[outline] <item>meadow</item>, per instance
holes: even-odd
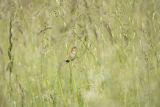
[[[160,0],[0,0],[0,107],[160,107],[160,22]],[[73,47],[76,47],[76,55],[74,61],[66,62],[66,61]]]

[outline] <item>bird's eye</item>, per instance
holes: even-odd
[[[69,63],[71,61],[67,59],[65,62]]]

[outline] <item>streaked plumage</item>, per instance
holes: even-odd
[[[66,59],[66,62],[69,63],[69,62],[74,60],[76,57],[77,49],[78,48],[74,46],[71,50],[69,57]]]

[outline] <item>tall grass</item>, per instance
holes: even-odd
[[[159,107],[160,89],[160,35],[160,4],[159,0],[51,0],[1,0],[0,3],[0,90],[0,107]],[[76,59],[68,63],[64,62],[70,53],[70,51],[75,45],[77,48],[77,52]]]

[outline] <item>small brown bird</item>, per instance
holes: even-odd
[[[76,58],[77,48],[75,45],[71,50],[69,57],[65,60],[65,62],[69,63],[69,62],[74,60]]]

